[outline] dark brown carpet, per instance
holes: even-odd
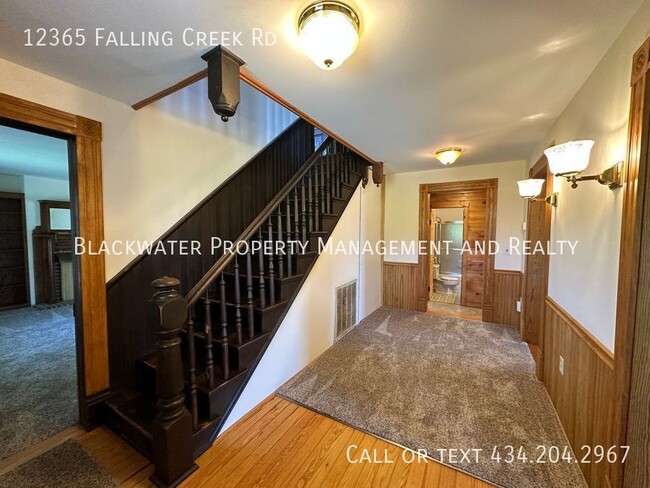
[[[0,488],[111,488],[119,486],[116,480],[109,476],[93,459],[77,441],[70,440],[51,449],[0,477]]]
[[[279,390],[280,395],[359,429],[415,450],[425,449],[432,458],[442,460],[438,449],[480,449],[478,462],[446,463],[490,482],[509,488],[569,488],[586,486],[579,469],[575,463],[540,464],[515,460],[511,463],[497,462],[491,459],[495,445],[504,456],[509,446],[523,447],[529,458],[538,458],[537,446],[558,446],[561,451],[569,445],[542,384],[536,379],[534,362],[525,343],[521,342],[513,328],[468,320],[383,308],[375,312]]]

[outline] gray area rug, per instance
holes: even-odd
[[[536,379],[534,362],[525,343],[521,342],[514,329],[494,324],[385,308],[381,308],[372,314],[278,391],[281,396],[357,428],[414,450],[425,449],[431,457],[495,484],[510,488],[569,488],[586,486],[577,464],[564,462],[540,464],[534,462],[541,452],[537,446],[558,446],[561,451],[569,445],[542,384]],[[482,449],[467,459],[452,464],[441,457],[440,449]],[[515,446],[514,458],[522,445],[529,458],[528,462],[506,462],[505,457],[509,451],[506,446]],[[491,460],[495,445],[502,457],[501,463]]]
[[[71,306],[38,311],[33,308],[24,308],[0,313],[0,460],[5,458],[56,433],[76,424],[78,420],[75,339],[73,310]]]
[[[119,486],[116,480],[107,474],[93,459],[80,444],[75,441],[69,440],[40,455],[0,477],[0,488],[72,488],[76,487],[91,488],[110,488]]]

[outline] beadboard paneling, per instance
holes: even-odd
[[[383,305],[388,307],[415,310],[419,310],[417,297],[418,271],[418,264],[402,263],[384,262],[383,269],[382,300]]]
[[[614,385],[613,354],[608,350],[574,319],[550,298],[546,296],[546,306],[543,355],[544,367],[544,382],[564,429],[576,455],[581,458],[584,454],[581,446],[591,446],[602,445],[607,450],[612,443],[611,432],[614,403],[613,397]],[[606,462],[580,465],[590,488],[607,488],[606,474],[608,467]],[[559,355],[564,358],[564,375],[559,374]]]
[[[500,270],[495,270],[494,275],[494,302],[493,321],[496,323],[514,326],[518,328],[520,323],[520,313],[516,308],[516,301],[521,298],[522,276],[520,271]]]

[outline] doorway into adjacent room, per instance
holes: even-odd
[[[68,140],[0,124],[0,391],[0,461],[77,424],[79,420],[75,317],[74,306],[76,299],[75,270],[77,266],[72,247],[74,233],[72,213]]]

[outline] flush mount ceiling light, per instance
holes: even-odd
[[[550,172],[556,176],[565,177],[574,189],[578,187],[578,182],[582,181],[595,180],[604,185],[606,185],[612,190],[621,186],[621,163],[616,164],[599,174],[586,176],[579,176],[589,165],[591,150],[594,144],[594,140],[582,140],[578,141],[572,141],[550,147],[544,151],[548,161]]]
[[[341,66],[346,59],[354,53],[358,44],[360,22],[358,16],[354,10],[346,4],[335,1],[319,1],[308,6],[301,14],[298,22],[299,42],[309,57],[319,68],[326,70],[332,70]]]
[[[449,165],[454,163],[462,153],[462,149],[458,147],[449,147],[436,150],[435,153],[436,158],[444,165]]]
[[[557,192],[544,199],[535,198],[541,194],[545,179],[539,179],[531,178],[529,179],[517,181],[520,197],[533,201],[544,201],[554,206],[557,206]]]

